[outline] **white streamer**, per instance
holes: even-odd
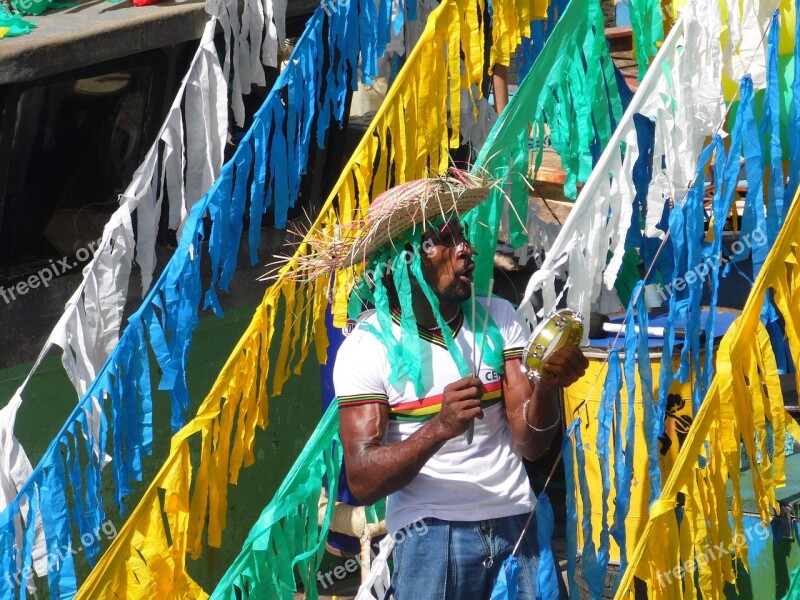
[[[654,171],[648,194],[648,213],[644,234],[659,238],[665,233],[656,227],[661,218],[665,200],[682,198],[691,182],[703,144],[721,120],[724,104],[721,79],[723,56],[720,40],[721,25],[718,7],[709,0],[698,0],[687,7],[665,41],[599,161],[582,190],[567,220],[544,260],[540,271],[531,278],[519,310],[521,316],[533,324],[538,319],[529,300],[536,289],[543,289],[544,305],[539,315],[546,314],[554,309],[559,299],[556,295],[553,276],[561,265],[567,268],[566,284],[568,304],[589,319],[591,305],[598,300],[603,286],[612,291],[624,254],[624,241],[631,222],[633,200],[635,193],[632,171],[639,153],[633,115],[642,114],[655,122],[655,143],[652,161]],[[745,31],[748,40],[753,35]]]
[[[367,577],[362,583],[354,600],[383,600],[390,583],[390,573],[388,565],[388,561],[395,546],[395,541],[394,536],[388,535],[383,538],[379,544],[379,552],[376,558],[372,562],[371,568]]]

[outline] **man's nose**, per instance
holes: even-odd
[[[456,252],[458,257],[460,258],[464,257],[469,258],[475,254],[474,250],[470,243],[466,240],[462,239],[456,246]]]

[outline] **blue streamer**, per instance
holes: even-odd
[[[36,537],[36,519],[29,519],[23,534],[22,562],[21,569],[11,582],[6,577],[3,583],[11,583],[13,587],[17,587],[21,588],[26,587],[27,580],[26,575],[32,572],[33,565],[32,554]],[[28,496],[29,506],[29,515],[36,515],[40,513],[39,496],[35,493]],[[48,555],[48,563],[50,563],[50,555]]]
[[[70,598],[77,593],[77,586],[73,556],[70,550],[72,543],[70,532],[70,521],[66,498],[66,477],[60,457],[51,454],[44,472],[44,478],[39,488],[41,496],[41,515],[45,535],[48,554],[58,555],[61,559],[57,569],[48,570],[48,583],[50,596],[56,598]]]
[[[367,84],[373,84],[372,77],[377,76],[378,72],[377,65],[377,59],[375,39],[376,21],[377,17],[376,12],[376,6],[375,2],[360,2],[359,26],[361,38],[362,60],[362,80]]]
[[[597,581],[605,585],[608,564],[610,556],[610,542],[608,520],[609,497],[611,488],[609,468],[610,460],[610,442],[614,412],[620,395],[620,372],[618,351],[613,350],[609,356],[607,376],[603,388],[598,416],[598,431],[596,445],[602,483],[600,545],[597,557]]]
[[[614,466],[615,516],[609,531],[620,549],[620,574],[624,573],[627,562],[626,533],[625,519],[629,510],[630,498],[630,485],[624,485],[626,460],[632,460],[633,448],[623,448],[622,425],[622,401],[621,396],[622,376],[618,349],[614,348],[609,351],[608,364],[608,372],[603,392],[614,399],[614,419],[617,425],[613,430],[614,436]],[[604,504],[608,501],[604,497]],[[631,455],[627,456],[630,449]]]
[[[652,265],[661,244],[661,239],[645,237],[642,232],[648,209],[647,198],[653,174],[653,158],[655,146],[655,123],[645,116],[638,114],[634,114],[633,121],[636,133],[639,153],[632,170],[632,178],[636,192],[633,201],[632,210],[631,225],[626,235],[626,249],[638,248],[641,261],[646,265]],[[656,270],[665,271],[672,263],[672,244],[667,244],[658,256]],[[669,213],[669,200],[665,200],[662,221],[659,228],[666,232]]]
[[[515,556],[510,556],[503,561],[497,578],[492,588],[489,600],[517,600],[519,591],[518,584],[518,574],[519,566],[518,561]]]
[[[580,429],[581,420],[577,417],[567,428],[562,443],[562,454],[565,472],[566,502],[567,517],[566,522],[567,544],[567,564],[568,580],[574,583],[577,569],[577,529],[578,523],[576,501],[575,476],[575,463],[573,439],[574,432]],[[579,593],[576,585],[569,585],[569,600],[579,600]]]
[[[266,156],[266,148],[268,132],[262,119],[257,114],[253,123],[254,164],[253,180],[251,185],[250,208],[249,240],[250,258],[251,266],[255,266],[259,262],[258,255],[258,250],[263,213],[265,209],[264,203],[267,165]],[[250,140],[243,140],[242,143],[248,143]]]
[[[233,158],[236,176],[231,204],[230,231],[230,243],[227,249],[224,261],[222,275],[220,279],[220,288],[227,292],[236,270],[240,243],[243,231],[243,219],[247,195],[247,185],[252,164],[253,158],[252,150],[250,144],[239,144]]]
[[[285,227],[289,200],[288,196],[289,188],[287,179],[289,166],[287,159],[290,148],[289,141],[280,127],[280,123],[286,120],[287,112],[282,105],[277,105],[273,114],[273,136],[271,146],[275,156],[270,162],[271,184],[268,191],[265,207],[275,203],[276,227]]]
[[[214,189],[214,194],[218,197],[209,202],[208,211],[213,223],[208,243],[208,251],[211,259],[212,279],[205,298],[203,309],[211,308],[216,316],[222,318],[223,314],[217,291],[219,284],[219,278],[223,264],[223,252],[231,246],[229,238],[230,234],[230,203],[233,192],[233,169],[226,169],[221,175]]]
[[[784,205],[784,181],[782,160],[783,156],[781,140],[780,105],[780,96],[778,66],[780,25],[779,18],[780,11],[776,9],[773,14],[768,36],[767,55],[767,76],[766,99],[764,107],[763,135],[769,151],[770,171],[766,212],[766,236],[758,236],[762,243],[758,245],[767,251],[773,246],[786,217],[786,211]],[[780,320],[772,300],[772,291],[768,290],[762,306],[761,319],[767,329],[780,371],[784,374],[788,367],[787,357],[791,356],[788,342],[780,325]],[[754,239],[750,239],[753,244],[758,242]]]
[[[555,600],[559,598],[558,578],[560,575],[556,566],[555,557],[552,550],[552,540],[554,528],[554,514],[552,506],[546,493],[543,491],[538,495],[535,516],[537,528],[537,543],[539,550],[536,592],[536,600]]]
[[[719,285],[720,262],[722,243],[722,234],[726,219],[730,211],[730,206],[724,206],[723,189],[726,193],[724,171],[727,160],[724,145],[720,136],[716,135],[712,140],[711,144],[715,158],[714,169],[714,181],[718,182],[712,199],[713,231],[714,236],[708,251],[708,259],[710,278],[710,293],[708,313],[705,328],[705,358],[701,380],[708,390],[713,375],[715,332]],[[729,202],[734,198],[730,194]],[[666,396],[663,390],[661,396]]]
[[[778,68],[780,22],[779,17],[780,12],[776,9],[773,14],[768,36],[767,51],[767,73],[766,100],[764,104],[764,119],[763,124],[768,143],[770,162],[769,195],[769,201],[767,205],[767,233],[771,247],[777,237],[778,233],[785,217],[784,208],[784,188],[782,158],[782,149],[780,135],[780,98]]]
[[[575,473],[578,477],[580,496],[583,502],[582,511],[582,521],[581,525],[583,532],[584,545],[581,557],[583,574],[593,599],[602,597],[605,586],[605,568],[600,561],[594,544],[592,518],[592,506],[587,477],[585,456],[580,427],[576,427],[573,433],[575,441],[575,452],[577,463]],[[567,478],[573,476],[568,473]]]
[[[745,241],[751,239],[755,230],[766,232],[765,211],[763,193],[763,167],[761,145],[755,117],[755,103],[752,80],[749,75],[742,79],[742,98],[740,102],[741,114],[736,117],[742,119],[743,137],[743,151],[747,176],[748,189],[742,221],[740,241]],[[756,277],[768,254],[768,247],[764,244],[750,248],[753,266],[753,277]],[[748,247],[744,251],[735,256],[733,262],[738,262],[746,258]]]
[[[637,358],[637,364],[641,390],[643,410],[645,438],[648,454],[648,471],[650,487],[650,503],[654,501],[661,496],[661,474],[659,460],[659,437],[663,434],[664,420],[656,418],[656,409],[652,391],[652,370],[649,355],[649,347],[647,331],[648,323],[648,312],[644,297],[644,282],[640,282],[634,290],[634,298],[638,298],[637,306],[638,320],[640,331],[638,335]]]

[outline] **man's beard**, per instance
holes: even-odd
[[[458,280],[455,280],[443,289],[441,293],[441,298],[445,300],[460,303],[470,298],[471,294],[471,289],[463,284],[460,284]]]

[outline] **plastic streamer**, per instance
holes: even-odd
[[[635,454],[634,421],[632,403],[628,405],[627,426],[625,433],[625,445],[623,445],[623,430],[621,425],[623,421],[621,396],[622,374],[618,350],[614,348],[609,351],[608,372],[603,390],[603,394],[614,398],[614,419],[618,426],[613,428],[614,438],[614,488],[616,493],[615,498],[614,519],[609,531],[620,550],[620,571],[624,570],[627,558],[626,551],[626,535],[625,522],[630,506],[630,494]]]
[[[601,500],[601,515],[602,523],[608,523],[609,496],[611,487],[609,470],[610,458],[610,452],[609,448],[611,437],[612,423],[619,394],[619,381],[614,379],[619,377],[618,355],[614,353],[617,358],[616,368],[610,362],[598,416],[598,429],[597,450],[600,466],[602,491]],[[605,586],[610,544],[608,528],[603,527],[600,533],[600,543],[597,553],[594,572],[590,569],[585,572],[592,593],[602,594]]]
[[[786,208],[784,202],[785,193],[792,194],[791,185],[785,191],[782,160],[783,154],[781,135],[780,110],[780,95],[778,69],[780,26],[779,16],[781,12],[777,8],[773,14],[768,36],[767,49],[767,66],[766,99],[764,103],[764,116],[760,131],[765,144],[768,149],[769,163],[769,176],[767,189],[766,220],[766,244],[753,249],[754,265],[754,275],[763,263],[767,248],[772,246],[785,219]],[[770,334],[778,363],[781,372],[788,372],[791,368],[788,363],[788,347],[784,339],[779,319],[769,294],[762,309],[762,321]],[[764,240],[763,233],[758,239]]]
[[[538,57],[543,48],[544,44],[553,30],[557,21],[565,10],[568,3],[566,0],[555,0],[548,5],[546,18],[533,19],[530,24],[531,32],[530,36],[524,36],[517,51],[517,58],[516,67],[520,80],[524,79]]]
[[[537,60],[495,125],[475,162],[473,171],[488,173],[495,178],[507,180],[506,189],[494,189],[488,200],[467,215],[472,245],[477,251],[475,280],[479,285],[479,292],[486,293],[483,288],[491,277],[493,257],[504,209],[508,210],[511,226],[510,239],[515,246],[522,246],[527,240],[529,189],[524,180],[529,171],[528,131],[533,128],[533,137],[539,141],[534,170],[538,171],[541,164],[545,132],[548,126],[554,150],[560,155],[566,175],[565,194],[574,198],[577,180],[585,181],[593,166],[591,146],[597,136],[603,146],[610,137],[612,120],[618,123],[622,110],[612,63],[604,37],[603,17],[599,2],[587,0],[568,4]]]
[[[0,6],[0,40],[4,37],[13,37],[28,34],[37,26],[31,21],[24,20],[20,14],[10,14],[4,6]]]
[[[577,558],[578,554],[577,541],[577,534],[578,520],[576,502],[577,496],[575,478],[569,475],[575,472],[575,444],[573,440],[574,433],[580,430],[581,420],[578,418],[567,427],[562,443],[562,454],[566,476],[565,482],[566,494],[566,501],[567,563],[568,580],[574,583],[577,569]],[[569,600],[579,600],[579,591],[576,585],[569,585]],[[590,536],[587,541],[591,540]]]
[[[70,536],[69,513],[48,514],[45,521],[44,503],[36,515],[28,514],[21,520],[22,503],[54,477],[62,477],[59,486],[47,484],[47,488],[63,494],[80,489],[82,473],[93,470],[97,473],[85,483],[87,497],[99,497],[100,470],[106,438],[111,441],[116,501],[124,512],[123,501],[134,482],[142,480],[142,458],[152,452],[152,403],[147,341],[162,371],[158,389],[169,390],[173,403],[172,426],[175,432],[183,425],[189,402],[186,380],[186,360],[203,294],[200,270],[203,248],[207,248],[213,269],[211,288],[206,293],[206,305],[221,313],[216,289],[229,284],[242,231],[241,221],[246,197],[232,197],[234,189],[242,189],[233,178],[246,179],[244,167],[251,164],[256,135],[267,133],[260,123],[273,121],[277,105],[282,105],[281,94],[295,70],[290,66],[281,74],[275,88],[255,117],[255,126],[245,135],[233,159],[225,165],[220,176],[206,195],[194,205],[184,226],[177,250],[138,310],[132,315],[120,341],[31,476],[19,489],[17,497],[0,516],[0,529],[9,532],[0,551],[0,560],[9,573],[15,573],[27,557],[16,555],[13,532],[35,528],[38,519],[43,519],[45,539],[55,526]],[[85,464],[64,470],[61,446],[69,443],[71,433],[87,414],[101,423],[99,432],[90,427],[80,428],[92,450]],[[294,128],[282,124],[280,133],[260,139],[265,156],[292,166],[296,178],[304,168],[295,157],[273,155],[274,142],[293,135]],[[314,58],[304,54],[323,49],[327,40],[313,37],[323,28],[310,26],[295,48],[297,60],[293,65],[304,65]],[[345,107],[330,100],[341,95],[338,90],[317,85],[305,88],[323,94],[322,101],[315,98],[298,106],[322,105],[334,113],[330,118],[341,119]],[[343,56],[329,68],[342,74],[356,72],[358,46],[351,45],[352,54]],[[330,16],[328,30],[334,32],[347,26],[345,11],[339,11]],[[85,505],[78,495],[71,518],[80,526]],[[309,144],[309,138],[298,135],[291,147],[297,154]],[[64,591],[52,582],[52,597],[71,597]],[[207,236],[203,220],[207,213],[211,219],[211,229]],[[327,19],[320,8],[313,18],[315,23]],[[8,587],[0,597],[11,598],[15,591]],[[342,76],[341,85],[352,85],[352,80]],[[284,114],[290,119],[294,114],[290,107]],[[326,72],[314,72],[318,78],[326,77]],[[314,44],[299,43],[314,38]],[[76,454],[66,462],[78,460]],[[242,448],[235,447],[234,451],[244,453]],[[311,113],[302,118],[315,118]],[[105,420],[109,410],[109,424]]]
[[[53,346],[62,348],[62,365],[81,398],[98,376],[119,339],[123,310],[127,300],[131,266],[135,255],[141,271],[142,290],[150,288],[155,264],[156,233],[164,194],[168,195],[169,228],[180,230],[192,207],[219,173],[223,160],[223,149],[227,139],[227,89],[214,42],[217,20],[213,15],[207,23],[197,50],[155,141],[120,199],[121,206],[109,219],[93,258],[83,271],[83,279],[67,303],[63,314],[52,331],[29,373],[4,410],[16,412],[27,384]],[[2,471],[3,487],[14,492],[1,499],[0,507],[5,507],[25,480],[8,474],[30,469],[27,457],[13,434],[13,417],[8,434],[3,440],[2,451],[6,461],[20,462]],[[261,68],[261,60],[276,65],[278,49],[276,28],[281,29],[286,7],[276,10],[270,0],[263,5],[269,17],[248,29],[251,36],[261,35],[263,26],[269,28],[264,37],[265,51],[249,68]],[[149,414],[149,391],[143,393],[143,415]],[[36,537],[37,553],[41,553],[42,531]],[[212,14],[217,4],[211,0],[206,8]],[[235,78],[244,67],[232,70]],[[230,40],[226,38],[226,51],[230,53]],[[245,10],[251,7],[253,0],[247,0]],[[93,400],[96,412],[100,410],[97,400]],[[230,29],[222,18],[223,29]],[[36,572],[42,572],[38,562]]]
[[[539,273],[532,279],[529,292],[550,279],[561,266],[568,268],[568,304],[587,310],[581,300],[597,298],[592,275],[604,269],[608,253],[592,247],[594,216],[623,211],[634,186],[639,197],[644,179],[649,179],[645,235],[656,238],[667,233],[662,213],[651,219],[650,210],[671,199],[675,206],[668,216],[672,260],[646,264],[669,284],[660,288],[663,300],[670,300],[670,317],[663,349],[660,398],[655,411],[646,337],[633,334],[633,305],[628,310],[626,344],[626,378],[629,398],[634,398],[633,381],[638,367],[642,400],[652,511],[661,506],[658,436],[663,433],[666,396],[673,379],[688,381],[694,370],[692,393],[696,410],[711,384],[714,347],[714,313],[719,282],[712,282],[712,316],[703,324],[700,319],[700,300],[710,270],[718,280],[721,263],[729,262],[730,256],[723,256],[722,231],[733,202],[740,167],[739,156],[744,143],[749,187],[754,190],[745,203],[752,249],[765,254],[770,244],[760,244],[758,230],[765,226],[762,190],[763,161],[752,103],[752,82],[744,80],[739,119],[735,121],[730,154],[727,158],[721,137],[713,137],[710,145],[704,148],[706,137],[716,133],[722,120],[723,104],[721,78],[723,48],[719,48],[719,9],[711,2],[695,2],[686,7],[683,20],[671,32],[594,173],[582,191],[581,196]],[[651,541],[651,593],[658,573],[665,573],[708,548],[707,539],[727,540],[733,532],[715,524],[727,519],[725,485],[728,475],[738,491],[739,462],[738,433],[733,433],[723,448],[708,446],[701,455],[698,469],[710,468],[712,454],[720,455],[713,468],[726,470],[726,479],[713,479],[713,487],[699,476],[681,482],[692,503],[681,519],[664,527]],[[740,409],[752,417],[742,417],[748,454],[760,457],[763,474],[755,483],[766,498],[782,478],[782,447],[770,456],[765,445],[767,424],[775,429],[775,438],[780,440],[786,429],[783,407],[775,398],[780,388],[747,391],[743,381],[755,381],[776,363],[772,349],[765,347],[765,330],[759,328],[759,352],[768,358],[745,364],[742,379],[728,375],[724,382],[733,390],[725,397],[754,395],[753,407]],[[655,123],[654,146],[646,160],[652,163],[652,173],[638,182],[630,175],[644,153],[630,123],[637,112]],[[632,411],[626,436],[620,430],[623,416],[618,410],[617,452],[627,438],[624,459],[615,464],[616,487],[626,493],[631,483],[628,460],[633,438]],[[698,583],[706,596],[721,593],[721,578],[732,582],[731,563],[717,570],[716,566],[702,572]],[[715,190],[708,235],[704,228],[705,174],[714,155]],[[674,323],[682,314],[686,321],[686,339],[677,372],[673,374]],[[623,530],[629,496],[618,497],[612,534]],[[637,324],[644,330],[647,319],[641,282],[631,295],[638,308]],[[617,189],[623,197],[622,204],[609,211],[597,188],[605,193]],[[590,587],[597,584],[594,555],[584,567]],[[618,263],[615,254],[608,263],[604,283],[613,282]],[[545,312],[550,310],[559,298],[544,285]],[[601,262],[598,270],[585,265],[587,245]],[[680,560],[664,551],[673,542],[683,553]],[[676,590],[659,589],[657,597],[676,595]],[[730,411],[719,421],[724,424],[735,419]],[[604,445],[603,428],[599,428],[598,450]],[[781,307],[775,291],[780,317],[792,309]],[[631,227],[642,228],[641,211]],[[621,565],[626,564],[625,547],[621,543]],[[681,576],[681,581],[694,587],[694,579]],[[746,563],[746,550],[738,550],[738,556]],[[707,336],[703,347],[700,336],[703,326]],[[708,515],[711,509],[719,512],[714,519]],[[741,517],[741,503],[733,508]],[[606,174],[613,180],[607,188]],[[624,217],[617,222],[627,228]],[[723,403],[725,412],[734,410]],[[589,206],[583,214],[583,201]]]
[[[212,599],[277,598],[284,597],[286,590],[296,589],[296,578],[302,581],[307,597],[313,599],[317,597],[316,575],[322,560],[335,503],[329,502],[318,527],[318,505],[321,492],[329,481],[328,497],[335,498],[342,464],[343,454],[338,432],[338,406],[333,402],[328,409],[282,484],[251,530],[240,552],[211,595]]]
[[[555,556],[552,549],[552,540],[555,518],[551,503],[546,493],[542,492],[537,496],[536,515],[537,542],[539,550],[536,589],[536,600],[554,600],[559,597],[558,578],[560,574],[557,570]]]
[[[491,2],[492,20],[492,44],[490,52],[490,65],[500,64],[509,65],[511,57],[525,37],[530,37],[530,26],[532,20],[547,19],[548,0],[522,0],[517,2]]]
[[[800,290],[800,275],[795,268],[800,258],[794,235],[800,225],[800,203],[796,193],[785,222],[757,278],[742,313],[725,336],[717,355],[717,372],[663,488],[661,498],[652,505],[644,534],[640,537],[616,596],[619,600],[631,593],[633,573],[646,580],[650,598],[664,598],[680,596],[684,579],[663,577],[675,567],[696,561],[697,556],[719,547],[729,552],[715,553],[717,567],[704,572],[700,580],[704,594],[721,595],[724,583],[735,583],[735,561],[747,562],[747,546],[733,545],[732,540],[744,535],[742,502],[740,490],[740,439],[752,466],[750,470],[757,508],[763,522],[769,523],[772,509],[777,509],[775,489],[785,484],[783,444],[776,444],[774,455],[764,451],[757,453],[757,447],[766,439],[768,423],[776,440],[783,440],[787,431],[797,438],[800,429],[785,411],[777,365],[768,334],[760,322],[761,309],[768,290],[773,293],[776,305],[784,321],[786,337],[796,363],[800,358],[800,308],[792,299]],[[686,502],[679,523],[676,510],[678,492],[685,492],[687,498],[701,500]],[[728,518],[728,494],[726,482],[732,483],[732,530]],[[746,380],[762,380],[762,386],[748,386]],[[714,523],[714,527],[702,528],[696,525],[705,522]]]
[[[255,461],[253,446],[256,426],[265,428],[269,393],[279,395],[285,380],[303,364],[313,343],[319,362],[325,361],[325,313],[329,283],[322,278],[309,285],[285,274],[294,265],[286,264],[254,315],[253,320],[226,363],[194,419],[173,438],[172,453],[128,521],[132,529],[155,532],[145,540],[115,542],[104,555],[90,583],[81,587],[78,597],[96,598],[120,595],[131,598],[147,597],[148,588],[136,581],[157,581],[166,591],[160,597],[172,597],[173,589],[184,589],[188,578],[173,549],[177,547],[200,556],[205,531],[208,545],[219,547],[227,511],[226,494],[228,482],[237,483],[239,469]],[[471,53],[472,44],[465,44],[481,33],[477,9],[467,2],[447,0],[429,18],[426,29],[311,229],[330,230],[335,223],[347,223],[365,213],[370,198],[396,183],[446,170],[449,148],[458,143],[458,131],[446,128],[448,109],[456,113],[453,103],[461,94],[447,94],[448,80],[459,80],[463,87],[478,83],[481,73],[479,57]],[[175,455],[188,453],[189,437],[200,437],[202,445],[186,526],[170,534],[174,545],[169,545],[160,519],[151,509],[161,487],[168,497],[174,496],[173,486],[188,487],[192,468],[177,465]],[[347,295],[355,280],[353,272],[337,272],[333,293],[340,318],[346,315]],[[277,314],[294,314],[293,325],[284,328],[282,338],[273,337]],[[143,574],[153,561],[140,559],[144,557],[174,556],[168,563],[159,563],[158,576]],[[327,88],[324,106],[337,107],[337,88]],[[328,40],[345,39],[344,31],[331,26]],[[458,48],[466,65],[478,65],[462,77]],[[304,39],[314,36],[310,26],[294,50],[305,48]],[[325,81],[348,81],[343,74],[329,74]],[[277,359],[271,359],[269,350],[279,343]],[[304,242],[297,252],[309,251]]]
[[[698,158],[707,137],[713,134],[722,118],[721,80],[722,58],[719,43],[720,22],[718,13],[710,3],[702,1],[688,5],[683,18],[670,33],[638,91],[619,123],[556,239],[552,243],[539,269],[529,281],[519,314],[532,324],[539,321],[530,302],[535,291],[541,289],[544,305],[538,316],[552,311],[564,294],[568,304],[589,319],[592,305],[599,300],[602,288],[613,289],[626,251],[626,243],[633,213],[633,198],[640,193],[634,180],[634,167],[646,148],[639,149],[635,115],[640,114],[655,123],[654,146],[650,160],[653,167],[647,198],[646,238],[659,239],[666,233],[657,226],[662,223],[664,207],[669,199],[683,199],[694,176]],[[556,293],[555,280],[557,276],[565,277],[566,283],[562,292]],[[682,108],[687,103],[693,108],[689,110]]]
[[[628,4],[630,11],[630,18],[634,39],[635,55],[637,60],[640,80],[644,75],[652,59],[657,53],[659,43],[664,39],[664,20],[668,15],[662,12],[662,2],[658,0],[630,0]]]
[[[800,184],[800,44],[795,43],[793,58],[794,62],[794,67],[792,87],[792,97],[788,111],[787,136],[789,151],[789,159],[788,180],[785,192],[785,197],[793,197]],[[797,18],[798,10],[797,2],[795,2],[795,40],[800,39],[800,18]]]

